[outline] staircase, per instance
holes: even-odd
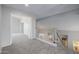
[[[62,40],[62,38],[59,32],[55,29],[54,32],[54,39],[57,44],[57,48],[64,49],[66,49],[67,51],[68,48],[64,46],[64,44]]]

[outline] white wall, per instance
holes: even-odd
[[[20,23],[20,33],[24,33],[24,23]]]
[[[32,19],[32,38],[36,39],[36,34],[37,36],[36,29],[37,23],[36,22],[36,18],[34,16]]]
[[[1,4],[0,6],[0,54],[1,52]]]
[[[2,18],[1,25],[2,30],[1,31],[1,36],[0,34],[1,38],[1,47],[2,47],[12,44],[11,29],[11,19],[12,21],[11,14],[13,13],[17,14],[17,13],[27,15],[27,14],[21,11],[11,8],[7,7],[3,5],[2,6],[2,16],[1,14]],[[35,29],[35,27],[31,28],[34,29]],[[21,13],[19,13],[19,12],[20,12]],[[30,16],[30,15],[29,14],[29,16]],[[31,17],[32,17],[32,16],[31,15]],[[32,33],[31,32],[31,34],[32,34]]]
[[[17,10],[3,6],[4,5],[0,5],[0,47],[3,47],[4,47],[11,44],[12,43],[11,38],[12,40],[11,35],[11,13],[15,13],[13,12],[17,13],[16,12],[18,13],[20,11],[17,12]],[[36,20],[35,18],[32,18],[32,23],[31,28],[32,26],[31,31],[31,37],[34,38],[35,38],[36,34],[36,28],[35,24]],[[0,52],[1,52],[1,48],[0,48]]]
[[[31,28],[32,30],[31,26],[31,22],[25,22],[24,25],[24,34],[28,36],[28,38],[31,38]]]
[[[44,19],[38,21],[38,26],[46,26],[48,28],[52,27],[53,28],[57,28],[58,30],[62,30],[59,32],[61,32],[68,35],[68,42],[69,40],[68,45],[71,50],[72,48],[72,41],[75,40],[79,40],[79,9],[76,10],[64,13],[57,15]],[[63,30],[64,30],[64,31],[63,32]]]
[[[35,38],[36,36],[36,29],[35,31],[36,27],[35,25],[36,23],[35,24],[36,21],[37,20],[32,17],[28,18],[27,16],[24,20],[24,34],[28,36],[29,39]]]
[[[31,16],[29,16],[22,14],[18,15],[16,12],[16,14],[12,14],[12,33],[15,34],[21,34],[21,33],[26,35],[29,39],[35,38],[36,34],[35,30],[36,28],[35,23],[36,25],[36,21],[35,17]]]
[[[41,25],[39,24],[44,25],[50,27],[55,27],[59,29],[59,30],[63,29],[61,30],[72,30],[76,31],[79,30],[79,11],[77,10],[69,12],[66,13],[53,16],[46,19],[40,20],[38,21],[38,25]]]
[[[17,17],[12,17],[12,34],[16,34],[23,33],[23,23],[21,23],[20,19],[16,18]]]
[[[1,4],[0,6],[0,36],[1,34]],[[0,38],[1,39],[1,35]],[[1,40],[0,41],[1,43]]]

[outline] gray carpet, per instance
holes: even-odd
[[[25,35],[17,35],[13,37],[13,44],[9,46],[3,48],[2,50],[2,54],[68,54],[73,53],[73,52],[66,49],[66,50],[60,47],[54,47],[40,41],[36,39],[30,40],[32,39],[28,39]]]

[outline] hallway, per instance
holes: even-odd
[[[2,50],[2,54],[62,54],[73,53],[70,51],[62,49],[64,48],[58,47],[54,47],[47,44],[41,41],[34,39],[33,40],[29,39],[24,35],[17,35],[13,37],[13,44],[9,46],[3,48]]]

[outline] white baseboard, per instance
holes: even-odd
[[[11,42],[6,44],[1,44],[0,47],[0,55],[2,51],[2,48],[6,47],[11,45],[12,43]]]
[[[52,43],[54,42],[51,43],[43,39],[37,38],[39,40],[43,42],[52,46],[57,47],[57,44]]]
[[[12,44],[10,43],[6,44],[2,44],[1,46],[2,48],[8,46],[10,46]]]

